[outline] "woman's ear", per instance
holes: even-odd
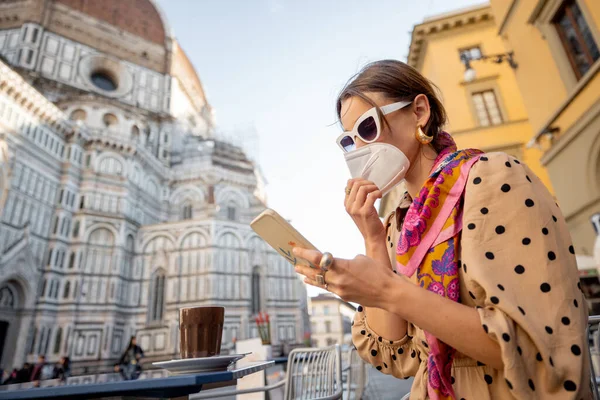
[[[413,102],[413,110],[417,119],[417,124],[422,127],[426,126],[426,125],[429,120],[431,111],[429,101],[426,95],[422,94],[418,94],[415,98]]]

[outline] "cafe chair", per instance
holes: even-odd
[[[597,372],[600,368],[600,316],[591,316],[588,318],[587,335],[589,342],[587,347],[590,359],[590,384],[592,388],[594,400],[600,400],[600,395],[598,387],[598,377]]]
[[[251,389],[224,391],[212,393],[210,392],[193,395],[193,399],[208,399],[260,392],[267,392],[285,385],[285,400],[336,400],[342,398],[342,383],[341,350],[339,345],[317,349],[311,348],[297,348],[291,351],[288,358],[286,378],[272,385]]]
[[[368,381],[368,370],[364,361],[360,357],[355,347],[351,345],[347,353],[347,364],[343,371],[347,373],[344,399],[349,400],[357,400],[361,399]]]

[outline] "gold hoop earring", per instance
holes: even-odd
[[[416,138],[420,143],[425,145],[431,143],[432,139],[433,141],[433,136],[429,136],[424,133],[420,125],[417,126],[416,135],[415,133]]]

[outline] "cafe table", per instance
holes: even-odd
[[[0,399],[59,399],[64,400],[107,399],[168,399],[187,400],[191,394],[195,394],[203,390],[235,385],[238,379],[266,369],[275,363],[271,361],[264,361],[244,365],[239,367],[235,366],[223,371],[170,376],[166,378],[146,379],[94,384],[68,385],[50,387],[0,391]]]

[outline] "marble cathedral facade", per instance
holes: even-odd
[[[178,308],[199,305],[222,305],[226,307],[224,342],[258,336],[253,316],[259,311],[268,311],[272,320],[274,342],[302,340],[306,318],[306,290],[290,266],[254,234],[247,224],[265,208],[264,183],[256,165],[238,147],[213,137],[213,113],[193,66],[172,35],[166,19],[152,0],[104,0],[100,2],[72,0],[13,0],[0,3],[0,366],[11,369],[44,353],[50,362],[68,354],[76,371],[104,371],[116,361],[133,334],[146,352],[146,362],[171,358],[178,353]]]

